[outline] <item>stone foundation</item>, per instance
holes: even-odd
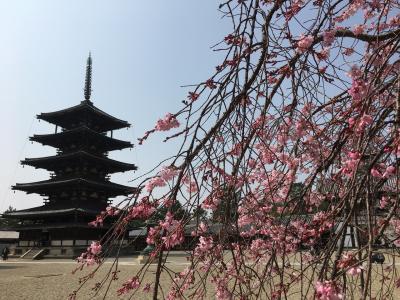
[[[16,257],[16,258],[20,257],[25,253],[31,249],[35,250],[35,251],[43,249],[45,249],[45,253],[42,258],[69,258],[73,259],[79,256],[80,256],[81,253],[86,251],[86,247],[31,247],[26,247],[16,246],[18,247],[11,248],[10,255],[12,257]]]

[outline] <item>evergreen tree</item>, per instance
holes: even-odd
[[[5,229],[9,229],[7,228],[13,227],[17,225],[18,225],[18,221],[14,219],[9,219],[2,217],[0,219],[0,228]],[[9,206],[8,209],[3,212],[3,215],[16,211],[16,209],[11,206]]]

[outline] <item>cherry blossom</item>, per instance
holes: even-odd
[[[173,128],[176,128],[180,126],[180,124],[175,117],[175,116],[169,113],[163,118],[165,119],[159,119],[156,124],[155,129],[157,131],[167,131]]]
[[[352,267],[347,270],[347,272],[349,275],[356,276],[361,274],[363,270],[363,268],[359,266],[360,267]]]
[[[102,215],[98,215],[95,220],[88,223],[90,227],[91,226],[95,227],[99,227],[103,226],[104,218],[104,216]]]
[[[335,283],[336,282],[330,281],[325,281],[323,282],[317,281],[315,285],[317,299],[324,300],[338,300],[343,299],[343,295]]]
[[[356,80],[354,80],[351,87],[348,91],[349,95],[352,97],[355,102],[358,102],[362,100],[366,97],[368,90],[367,84],[364,80],[360,79]]]
[[[146,242],[155,246],[150,258],[156,263],[154,273],[148,274],[148,262],[135,278],[151,275],[150,285],[140,289],[136,279],[128,283],[124,291],[138,294],[150,291],[154,299],[162,297],[169,299],[206,299],[211,292],[216,299],[277,299],[286,298],[338,300],[358,296],[367,299],[394,294],[395,284],[379,284],[382,291],[373,289],[377,282],[393,282],[397,279],[394,268],[375,268],[369,260],[379,240],[389,247],[400,246],[400,230],[397,168],[400,155],[400,130],[398,107],[398,52],[400,19],[393,1],[386,2],[357,0],[348,2],[306,1],[241,1],[223,1],[219,7],[225,19],[232,21],[232,27],[213,48],[221,60],[199,84],[190,85],[192,90],[175,113],[169,113],[140,139],[140,144],[154,133],[164,132],[180,126],[177,118],[184,121],[181,131],[169,134],[164,140],[177,148],[176,153],[134,181],[139,189],[119,204],[117,211],[110,207],[92,222],[96,227],[118,218],[106,237],[114,240],[127,232],[132,221],[149,223]],[[172,272],[161,258],[179,247],[187,248],[187,269]],[[105,238],[100,251],[90,249],[78,259],[84,264],[101,264],[103,253],[110,242]],[[167,275],[173,281],[165,290],[160,284]],[[400,256],[396,251],[385,251],[392,262]],[[178,214],[174,209],[177,202],[182,204]],[[215,290],[209,291],[210,283]]]
[[[90,246],[88,250],[89,251],[94,255],[98,255],[101,252],[102,248],[102,247],[99,242],[95,241],[93,241]]]
[[[88,247],[86,252],[82,253],[77,259],[77,260],[81,265],[92,266],[92,265],[100,263],[99,254],[101,253],[102,249],[102,245],[97,241],[93,241],[89,247]]]
[[[382,177],[387,178],[392,176],[395,175],[396,171],[396,168],[393,166],[388,166],[384,172],[382,176]]]
[[[297,51],[300,52],[304,52],[308,50],[311,46],[314,40],[315,39],[311,36],[306,36],[302,35],[297,43]]]
[[[188,99],[192,102],[196,101],[199,97],[200,95],[196,93],[192,92],[189,92]],[[176,126],[177,127],[180,125]]]
[[[184,234],[183,227],[181,221],[175,220],[173,215],[169,210],[166,215],[164,220],[160,221],[158,226],[150,228],[147,236],[146,241],[149,244],[156,244],[161,241],[166,249],[170,249],[180,244],[184,241]]]
[[[363,33],[364,33],[364,27],[366,26],[362,25],[356,25],[354,28],[353,32],[355,33],[353,34],[359,35]]]
[[[150,192],[156,187],[162,187],[166,185],[166,182],[160,177],[155,177],[153,178],[147,182],[145,187],[148,192]]]
[[[139,288],[140,287],[140,283],[138,278],[137,277],[133,277],[124,283],[123,285],[117,292],[119,296],[123,294],[125,294],[131,291],[131,290],[135,290]]]
[[[336,30],[327,30],[323,32],[323,42],[326,47],[327,47],[331,46],[335,39]]]
[[[156,210],[156,207],[157,203],[151,203],[146,196],[145,198],[142,198],[141,202],[129,208],[127,215],[126,214],[125,219],[127,222],[134,219],[147,219],[153,215]]]

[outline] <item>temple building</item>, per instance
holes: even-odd
[[[91,88],[92,61],[90,54],[87,62],[84,95],[85,99],[78,105],[54,112],[38,114],[37,118],[55,125],[55,133],[39,135],[33,135],[29,140],[56,148],[58,152],[53,156],[34,158],[27,158],[20,163],[24,165],[45,169],[50,172],[50,179],[42,181],[26,183],[17,183],[12,189],[41,195],[44,200],[44,205],[38,207],[12,212],[4,215],[5,218],[10,218],[18,220],[18,225],[13,229],[19,232],[19,241],[14,253],[34,258],[38,256],[57,256],[72,257],[78,255],[94,240],[98,240],[104,235],[111,224],[106,224],[102,227],[94,227],[87,225],[111,203],[110,198],[123,195],[130,195],[136,188],[110,182],[110,173],[123,172],[137,169],[134,164],[125,163],[108,158],[109,151],[133,147],[132,143],[113,138],[113,131],[124,128],[131,127],[129,123],[114,117],[97,108],[90,100]]]

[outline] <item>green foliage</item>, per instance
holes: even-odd
[[[296,198],[300,200],[301,195],[305,187],[304,183],[298,182],[294,183],[293,184],[290,191],[290,199],[294,199]]]
[[[195,220],[199,219],[200,221],[208,219],[207,218],[207,214],[206,210],[204,210],[201,206],[197,206],[194,210],[192,214],[192,219]]]
[[[14,219],[10,219],[2,217],[1,219],[0,217],[0,228],[6,229],[11,228],[18,225],[18,220]],[[16,211],[16,209],[11,206],[9,206],[8,209],[3,212],[3,216],[4,215],[8,213]]]
[[[188,212],[183,208],[181,203],[179,201],[175,201],[170,208],[163,206],[159,207],[157,211],[153,217],[151,219],[152,222],[157,222],[161,220],[164,220],[166,215],[169,210],[174,214],[174,218],[178,220],[184,219],[188,217]]]
[[[240,198],[240,193],[236,192],[233,187],[224,187],[224,193],[219,204],[217,208],[212,215],[212,221],[220,223],[229,224],[235,223],[238,217],[237,210]]]
[[[6,211],[4,211],[4,214],[11,213],[9,212],[14,212],[17,210],[11,206],[10,205]]]

